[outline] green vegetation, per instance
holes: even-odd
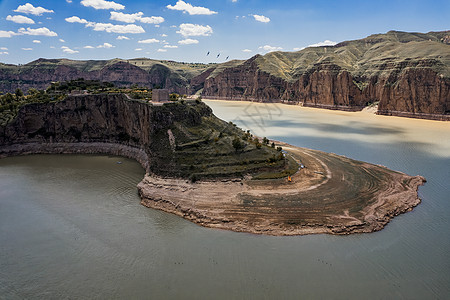
[[[13,120],[17,114],[19,109],[24,105],[34,103],[43,103],[54,102],[59,101],[65,98],[65,95],[52,92],[40,91],[34,90],[36,89],[31,89],[28,91],[28,95],[24,95],[23,91],[20,89],[16,89],[15,94],[7,93],[0,96],[0,126],[4,126]]]
[[[264,178],[278,178],[296,173],[298,166],[293,168],[286,157],[280,152],[266,144],[262,143],[248,131],[244,132],[232,122],[225,122],[210,114],[203,114],[204,110],[209,108],[203,102],[187,101],[183,105],[181,102],[169,103],[156,108],[162,112],[169,111],[179,120],[170,129],[175,139],[176,145],[174,151],[166,151],[171,148],[167,128],[157,132],[153,140],[155,141],[151,146],[152,153],[158,154],[151,166],[153,172],[162,176],[171,176],[187,178],[194,182],[198,180],[212,178],[242,177],[248,174],[256,176],[262,173]],[[201,120],[195,122],[189,121],[196,115],[202,115]],[[184,116],[180,118],[175,116]]]
[[[160,175],[187,178],[194,182],[201,179],[213,178],[241,177],[249,174],[258,178],[277,178],[293,174],[297,171],[281,151],[281,147],[271,147],[267,138],[260,139],[254,136],[248,131],[244,132],[232,122],[226,122],[217,118],[211,113],[211,109],[199,99],[193,100],[186,100],[182,99],[154,107],[154,112],[161,123],[152,134],[151,143],[149,149],[154,156],[151,166],[153,172]],[[62,83],[56,82],[45,90],[30,89],[26,95],[18,88],[14,94],[8,93],[0,97],[0,125],[6,125],[14,119],[20,107],[33,103],[44,103],[60,101],[70,94],[127,93],[130,97],[130,101],[137,101],[131,99],[140,99],[139,102],[148,103],[146,99],[151,96],[151,90],[136,86],[129,88],[118,88],[111,84],[102,82],[78,79]],[[118,137],[118,141],[126,141],[138,142],[126,133],[121,133]],[[164,119],[169,115],[174,120],[178,120],[168,127],[164,126]],[[179,99],[180,95],[172,94],[172,100]],[[169,137],[169,128],[174,137]]]

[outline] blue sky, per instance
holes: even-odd
[[[450,1],[414,0],[405,1],[393,0],[360,1],[342,0],[277,1],[253,0],[161,0],[157,1],[109,0],[80,0],[16,1],[0,0],[0,62],[22,64],[41,58],[100,59],[143,57],[191,62],[223,62],[227,59],[246,59],[258,53],[263,54],[274,50],[295,51],[310,45],[318,45],[362,38],[371,34],[396,30],[421,32],[450,30]]]

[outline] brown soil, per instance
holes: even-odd
[[[299,235],[317,233],[344,234],[370,232],[382,229],[394,216],[410,210],[421,202],[417,194],[417,188],[427,180],[420,176],[414,177],[379,166],[357,161],[333,154],[283,144],[283,148],[298,162],[306,166],[292,176],[292,183],[286,179],[268,180],[251,180],[251,178],[216,181],[205,181],[193,183],[182,179],[164,178],[147,175],[138,185],[142,205],[173,213],[203,226],[245,232],[273,235]]]

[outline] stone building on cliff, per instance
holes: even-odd
[[[166,89],[153,89],[152,92],[152,102],[168,102],[169,100],[169,91]]]

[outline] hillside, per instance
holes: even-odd
[[[0,63],[0,91],[11,92],[18,88],[26,91],[30,88],[44,89],[49,86],[51,82],[60,81],[66,81],[81,78],[88,80],[99,80],[113,83],[120,86],[127,86],[135,84],[150,87],[156,87],[167,88],[175,92],[182,93],[186,93],[191,79],[206,70],[210,65],[202,64],[155,60],[144,58],[139,58],[127,60],[120,59],[104,60],[94,60],[80,61],[64,59],[44,59],[42,58],[24,65],[13,65]]]
[[[392,31],[385,34],[375,34],[362,39],[342,42],[334,46],[312,47],[296,52],[272,52],[263,56],[259,54],[245,61],[235,60],[220,64],[201,64],[154,60],[148,58],[80,61],[61,59],[40,59],[21,66],[0,64],[0,91],[11,92],[18,88],[25,91],[31,88],[45,89],[52,82],[81,78],[111,82],[119,86],[128,86],[134,84],[147,87],[161,87],[180,94],[202,93],[204,97],[227,99],[259,101],[278,101],[332,109],[359,110],[370,104],[378,103],[379,114],[396,115],[444,120],[450,119],[450,31],[422,33],[412,33]]]
[[[280,99],[289,102],[312,106],[337,109],[358,110],[372,103],[379,102],[379,113],[442,119],[449,119],[445,115],[450,114],[450,32],[410,33],[391,31],[385,34],[376,34],[360,40],[342,42],[334,46],[315,47],[307,48],[297,52],[272,52],[263,56],[257,55],[246,61],[218,72],[214,72],[205,80],[203,96],[227,99],[240,99],[258,101],[276,101]]]

